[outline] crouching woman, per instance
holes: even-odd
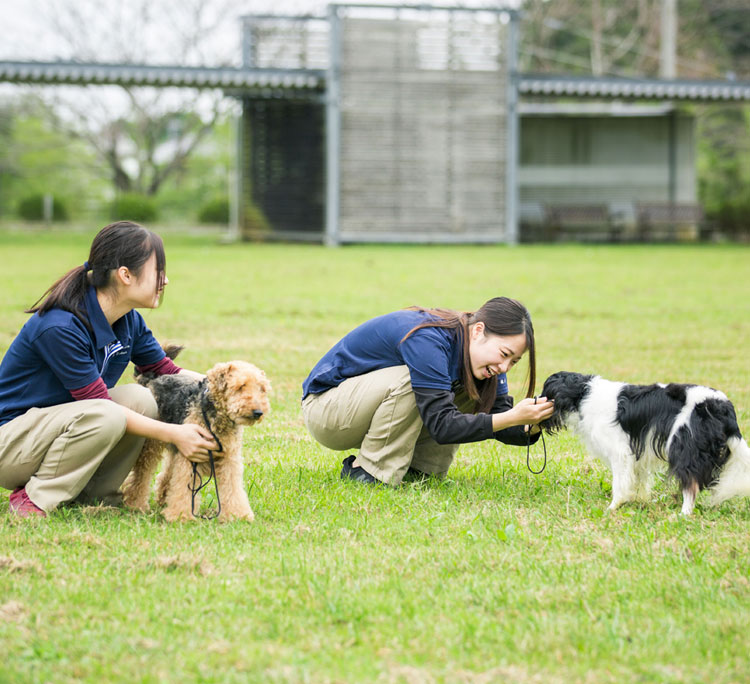
[[[544,398],[532,399],[536,373],[534,330],[528,310],[519,302],[505,297],[490,299],[477,312],[469,313],[443,309],[410,308],[374,318],[347,334],[321,358],[303,384],[303,415],[308,430],[317,441],[333,450],[359,450],[345,459],[340,477],[365,482],[398,485],[406,475],[445,475],[460,444],[489,439],[520,446],[539,439],[538,423],[552,415],[554,405]],[[528,351],[529,373],[527,397],[515,405],[508,393],[507,373]]]
[[[136,459],[147,436],[174,444],[186,458],[196,461],[207,460],[208,450],[217,448],[209,432],[195,425],[172,425],[158,421],[156,404],[148,389],[136,384],[114,387],[131,360],[140,370],[157,374],[193,373],[179,368],[169,360],[135,308],[157,308],[166,282],[164,248],[160,237],[136,223],[118,222],[101,229],[92,242],[88,260],[59,279],[27,313],[33,313],[11,344],[0,365],[0,486],[11,490],[10,511],[22,517],[43,515],[67,501],[120,503],[120,487]]]

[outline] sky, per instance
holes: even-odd
[[[197,1],[179,0],[60,0],[0,0],[0,24],[3,28],[0,44],[0,60],[30,60],[47,61],[77,57],[86,61],[119,61],[118,55],[129,54],[133,62],[163,63],[180,63],[176,56],[180,36],[190,31],[190,13],[181,10]],[[204,18],[216,25],[212,40],[207,42],[202,62],[208,64],[215,59],[219,63],[239,63],[240,50],[238,17],[244,14],[308,14],[325,15],[326,0],[202,0],[199,5],[204,11]],[[498,6],[500,2],[489,0],[466,2],[459,0],[435,0],[430,4],[443,5]],[[133,8],[143,4],[148,8],[151,16],[146,29],[133,16]],[[375,4],[424,4],[417,0],[407,3],[390,0],[370,0]],[[510,0],[503,5],[516,5],[521,0]]]

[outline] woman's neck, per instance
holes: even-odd
[[[110,326],[127,313],[133,309],[132,305],[125,301],[119,301],[115,298],[110,297],[103,290],[97,290],[96,295],[100,306]]]

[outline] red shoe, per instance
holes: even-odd
[[[10,510],[15,513],[18,517],[24,518],[34,516],[46,517],[46,513],[29,499],[24,487],[21,487],[14,490],[10,496]]]

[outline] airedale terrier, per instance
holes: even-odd
[[[243,483],[242,434],[244,426],[257,424],[269,410],[270,384],[262,370],[244,360],[215,364],[201,381],[178,375],[151,377],[136,375],[138,381],[152,391],[159,409],[159,419],[172,424],[191,423],[210,429],[220,442],[224,450],[214,452],[216,481],[221,501],[220,521],[239,519],[250,521],[254,518]],[[163,454],[167,454],[165,465],[157,479],[157,503],[164,506],[162,513],[167,521],[192,520],[193,496],[191,486],[194,477],[193,464],[180,454],[173,445],[147,438],[136,464],[123,485],[124,502],[128,507],[143,511],[148,509],[150,483]],[[210,475],[210,463],[199,463],[196,470],[202,479]],[[181,348],[172,347],[166,351],[172,359]],[[194,502],[197,511],[201,502],[197,493]]]

